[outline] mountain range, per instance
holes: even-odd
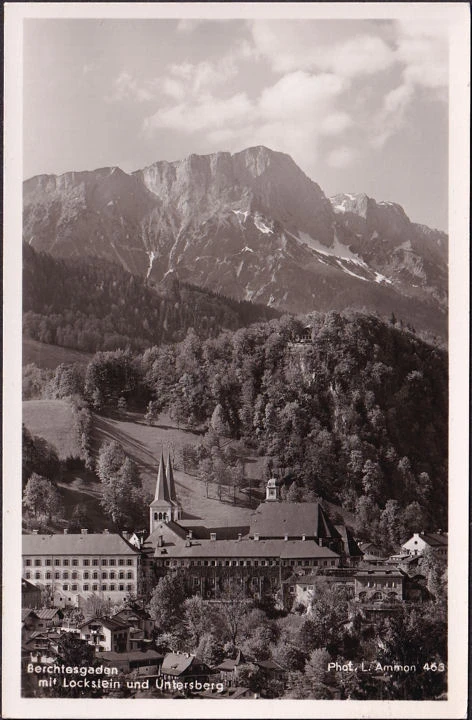
[[[234,154],[220,152],[208,155],[193,155],[176,162],[158,161],[143,169],[129,174],[116,167],[54,175],[40,175],[24,181],[23,240],[34,248],[66,259],[94,256],[120,264],[130,272],[148,279],[150,283],[159,283],[170,273],[183,281],[241,300],[249,300],[294,313],[358,308],[388,316],[392,313],[415,326],[445,336],[447,332],[448,235],[410,221],[402,207],[394,202],[378,202],[364,194],[340,194],[328,199],[318,184],[307,177],[290,156],[259,145]]]

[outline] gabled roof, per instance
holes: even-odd
[[[91,617],[86,620],[77,626],[80,629],[90,624],[95,623],[101,625],[111,630],[124,630],[129,629],[129,624],[120,620],[115,617],[113,618]]]
[[[37,619],[38,616],[35,610],[28,608],[22,608],[21,615],[21,621],[24,622],[29,616],[36,617]]]
[[[448,538],[447,534],[439,533],[420,533],[419,535],[422,540],[432,547],[448,546]]]
[[[362,557],[364,553],[363,552],[358,544],[354,539],[350,531],[346,525],[336,525],[335,528],[339,533],[342,539],[346,549],[347,553],[350,557]]]
[[[38,618],[43,619],[52,619],[57,615],[61,616],[62,618],[62,613],[59,609],[55,608],[42,608],[36,611]]]
[[[251,517],[250,533],[253,537],[257,533],[260,537],[273,538],[282,538],[286,535],[293,538],[300,538],[304,535],[317,538],[340,538],[339,533],[329,519],[319,503],[315,502],[299,503],[281,502],[283,503],[266,502],[259,505]]]
[[[160,536],[162,536],[162,548],[165,547],[180,545],[184,545],[187,535],[187,531],[174,521],[167,522],[160,522],[146,540],[143,547],[145,552],[148,548],[156,548],[157,550],[161,550],[161,548],[157,548]]]
[[[57,556],[72,555],[123,555],[134,556],[139,555],[139,550],[128,542],[120,535],[116,533],[80,533],[76,534],[68,533],[67,534],[37,535],[22,535],[22,549],[23,555],[53,555]]]
[[[32,583],[27,580],[23,578],[22,579],[22,592],[25,593],[34,592],[40,594],[41,592],[39,588]]]
[[[220,664],[216,666],[216,669],[222,671],[231,672],[238,666],[246,662],[245,658],[241,652],[242,651],[238,651],[235,658],[227,658],[220,663]]]
[[[168,653],[164,658],[162,665],[161,672],[163,674],[179,676],[189,669],[195,660],[197,660],[196,656],[191,655],[184,653]]]

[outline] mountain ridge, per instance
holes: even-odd
[[[181,279],[240,300],[252,300],[294,313],[349,307],[365,307],[368,311],[400,312],[411,321],[445,335],[447,320],[447,234],[410,221],[402,207],[394,202],[377,201],[364,194],[338,194],[331,198],[297,166],[290,156],[259,145],[237,153],[219,152],[208,155],[193,154],[182,160],[157,162],[129,174],[115,167],[30,178],[24,185],[24,240],[35,248],[62,257],[96,256],[119,262],[130,272],[158,282],[171,270]]]

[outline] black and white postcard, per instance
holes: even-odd
[[[7,718],[153,718],[157,717],[464,718],[467,706],[468,572],[469,103],[470,21],[467,3],[57,3],[5,4],[4,487],[3,716]]]

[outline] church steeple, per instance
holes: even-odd
[[[176,501],[175,487],[173,471],[170,454],[169,452],[167,465],[166,470],[167,486],[169,494],[168,500],[172,501]]]
[[[168,486],[163,454],[161,454],[161,458],[158,473],[155,492],[154,501],[168,501],[169,499]]]
[[[164,458],[162,452],[160,461],[156,484],[155,494],[154,499],[150,505],[150,534],[157,527],[159,523],[172,521],[173,517],[173,504],[170,500],[167,477],[165,467]]]

